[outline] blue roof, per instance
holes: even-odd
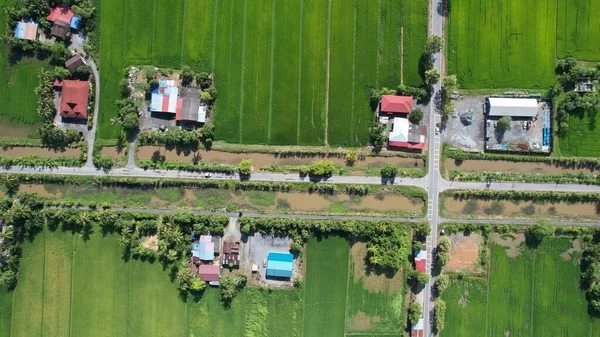
[[[289,253],[285,253],[269,252],[267,266],[267,276],[276,277],[280,277],[291,278],[293,269],[293,255]]]
[[[278,261],[289,262],[293,262],[293,254],[289,253],[275,252],[269,252],[268,257],[269,260]]]
[[[81,17],[76,15],[77,16],[73,16],[70,23],[70,28],[77,29],[78,29],[80,25]]]

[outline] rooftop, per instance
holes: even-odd
[[[19,39],[28,40],[37,40],[37,35],[38,23],[30,19],[25,19],[18,23],[16,27],[14,36]]]
[[[410,113],[412,109],[413,103],[413,98],[410,96],[383,95],[381,98],[381,111],[388,113]]]
[[[60,108],[60,116],[68,118],[87,118],[87,112],[89,93],[89,82],[83,81],[64,80],[62,83],[62,92]]]
[[[526,117],[533,117],[537,115],[539,106],[537,99],[531,98],[507,98],[492,97],[488,98],[489,106],[489,116],[503,116]]]
[[[425,135],[424,128],[418,125],[413,124],[409,122],[408,118],[400,117],[392,118],[392,124],[389,135],[389,145],[395,147],[400,147],[418,149],[423,149],[425,140]]]
[[[182,108],[183,102],[179,97],[179,91],[174,80],[159,80],[159,86],[152,89],[151,106],[151,111],[155,112],[172,113],[177,115],[181,115]]]
[[[217,281],[220,279],[219,270],[219,266],[217,265],[199,265],[197,271],[198,269],[198,277],[206,282]]]
[[[267,268],[266,275],[270,277],[291,278],[293,269],[293,255],[289,253],[269,252],[267,264]]]
[[[68,23],[70,23],[74,15],[74,14],[70,8],[67,4],[59,4],[53,9],[51,11],[47,17],[47,21],[54,22],[58,20]]]

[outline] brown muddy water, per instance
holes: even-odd
[[[312,156],[300,157],[302,156],[286,157],[276,156],[272,154],[254,153],[237,153],[199,150],[195,152],[185,151],[178,152],[174,150],[167,150],[164,148],[152,146],[143,146],[138,148],[137,153],[138,159],[143,160],[149,160],[156,156],[164,156],[166,161],[172,161],[191,162],[195,160],[207,162],[211,162],[234,165],[238,165],[242,159],[251,159],[254,166],[285,165],[293,166],[306,165],[316,160],[329,160],[338,165],[346,165],[344,156],[332,156],[326,157]],[[354,163],[355,167],[381,167],[388,163],[390,163],[398,167],[415,168],[425,167],[423,160],[414,158],[388,157],[367,157]]]
[[[63,157],[79,157],[81,153],[81,148],[66,148],[64,152],[56,151],[51,149],[39,147],[9,147],[5,149],[0,146],[0,155],[11,156],[15,157],[32,155],[42,157],[48,157],[52,158]]]
[[[566,219],[600,219],[600,215],[597,210],[597,205],[593,203],[578,203],[572,204],[563,202],[551,203],[544,203],[542,204],[529,202],[497,201],[502,205],[503,209],[501,214],[486,214],[486,209],[489,209],[493,201],[476,200],[477,207],[475,211],[470,214],[465,214],[464,211],[467,201],[465,200],[457,200],[449,197],[445,199],[444,206],[445,210],[448,214],[456,217],[473,216],[480,218],[525,218],[536,219],[542,217],[546,217]],[[535,212],[530,211],[532,205]],[[523,210],[528,207],[530,210]]]
[[[470,171],[503,172],[512,172],[535,173],[545,174],[560,173],[572,173],[576,174],[582,172],[588,174],[597,174],[597,171],[593,171],[583,168],[581,169],[565,168],[558,167],[547,163],[531,162],[517,162],[503,161],[481,160],[466,160],[460,165],[456,165],[456,160],[449,158],[445,162],[445,167],[447,171],[453,170]]]
[[[126,148],[110,147],[103,147],[101,151],[101,156],[105,156],[110,157],[116,159],[122,159],[125,155],[126,157],[127,153]]]

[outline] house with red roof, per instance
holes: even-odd
[[[423,273],[428,272],[426,271],[427,257],[427,253],[425,249],[420,249],[415,259],[415,268],[418,272]]]
[[[46,19],[51,22],[62,21],[70,24],[71,21],[74,15],[74,14],[70,8],[67,4],[59,4],[54,8],[52,9]]]
[[[424,149],[425,143],[425,127],[411,123],[407,117],[395,117],[391,119],[391,123],[388,138],[388,147],[394,147],[420,151]]]
[[[59,114],[64,118],[87,119],[87,112],[90,86],[88,81],[63,80],[62,83],[62,91]]]
[[[380,109],[380,113],[391,114],[395,114],[399,113],[406,114],[410,113],[412,111],[413,103],[413,98],[410,96],[383,95],[381,98]]]
[[[197,267],[197,274],[199,278],[206,282],[218,282],[220,278],[220,269],[219,265],[208,265],[206,264],[202,265],[202,264]]]

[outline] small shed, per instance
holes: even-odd
[[[198,267],[198,277],[204,281],[209,282],[215,281],[219,281],[220,277],[219,272],[220,270],[218,265],[201,265],[199,266]]]
[[[59,38],[66,39],[69,35],[70,37],[70,30],[69,23],[59,20],[58,20],[54,22],[54,24],[51,29],[51,35],[52,35]]]
[[[65,62],[65,65],[68,70],[72,73],[76,72],[79,67],[85,65],[87,65],[84,59],[78,54],[72,57]]]
[[[73,30],[78,30],[80,26],[81,21],[81,17],[77,15],[74,15],[70,22],[70,28],[75,29]]]
[[[293,255],[289,253],[273,252],[269,252],[268,256],[266,276],[268,277],[283,278],[291,278],[293,273]]]

